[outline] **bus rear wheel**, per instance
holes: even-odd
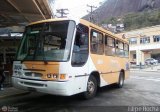
[[[97,82],[96,78],[92,75],[91,75],[88,80],[87,85],[87,91],[83,93],[83,97],[86,99],[91,99],[92,98],[96,95],[97,91]]]
[[[120,88],[122,88],[124,84],[124,73],[122,72],[120,72],[119,79],[117,83],[117,87]]]

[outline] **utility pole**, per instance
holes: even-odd
[[[57,13],[61,14],[61,16],[59,17],[63,18],[68,16],[64,16],[68,14],[70,14],[65,12],[69,10],[67,9],[57,9]]]
[[[93,18],[94,13],[93,15],[93,9],[98,7],[91,5],[87,5],[87,7],[90,7],[90,11],[86,11],[90,13],[90,16],[89,21],[95,23],[94,16]]]

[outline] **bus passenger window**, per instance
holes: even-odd
[[[124,43],[118,40],[116,40],[116,52],[117,56],[124,57]]]
[[[129,45],[128,44],[124,44],[124,57],[129,57]]]
[[[91,32],[91,52],[94,54],[98,54],[102,55],[104,51],[103,42],[103,34],[93,30]]]
[[[105,54],[108,55],[115,55],[115,39],[111,37],[107,36],[105,36]]]

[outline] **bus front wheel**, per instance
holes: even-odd
[[[124,73],[122,72],[120,72],[119,79],[117,83],[117,87],[120,88],[122,88],[124,84]]]
[[[90,99],[94,97],[96,95],[97,91],[97,82],[96,78],[92,75],[91,75],[88,80],[87,85],[87,91],[83,93],[84,98],[86,99]]]

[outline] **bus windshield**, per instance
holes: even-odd
[[[65,20],[67,21],[58,21],[43,23],[31,25],[27,27],[23,37],[17,56],[17,60],[24,61],[28,60],[29,61],[35,60],[36,61],[66,61],[69,59],[70,55],[71,44],[74,31],[75,27],[76,26],[74,21],[69,21]]]

